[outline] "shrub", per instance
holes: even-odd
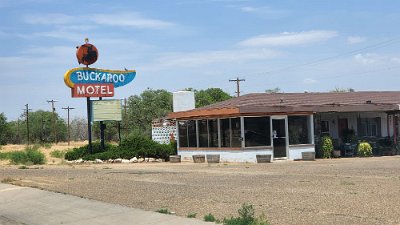
[[[50,152],[50,156],[54,157],[55,158],[64,158],[66,153],[66,151],[57,150],[53,150],[55,151]]]
[[[158,210],[156,210],[156,212],[164,214],[171,214],[171,212],[166,208],[162,208]]]
[[[209,222],[215,222],[216,220],[214,216],[210,213],[204,216],[204,221]]]
[[[189,213],[187,216],[187,218],[196,218],[197,214],[198,213]]]
[[[332,140],[330,136],[323,136],[322,138],[321,136],[320,147],[320,156],[323,158],[331,158],[331,154],[333,150],[333,145]]]
[[[367,142],[363,142],[359,143],[357,151],[357,155],[361,157],[367,157],[372,156],[372,149],[371,145]]]
[[[12,152],[9,154],[9,158],[12,164],[43,164],[46,162],[45,157],[45,155],[36,148],[29,148],[29,147],[24,150],[26,151],[16,151]]]
[[[248,204],[243,204],[241,209],[238,210],[239,217],[232,217],[229,219],[224,218],[223,223],[225,225],[267,225],[269,224],[267,220],[266,221],[263,217],[255,218],[254,216],[255,212],[253,206]]]

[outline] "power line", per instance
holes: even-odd
[[[236,82],[237,88],[237,92],[236,90],[237,96],[238,98],[240,95],[240,82],[245,81],[245,79],[239,79],[238,77],[235,79],[230,79],[229,82]]]
[[[331,56],[317,59],[304,63],[292,65],[280,68],[273,70],[262,72],[249,73],[248,75],[255,74],[253,75],[258,75],[269,74],[283,71],[306,66],[317,65],[323,62],[340,57],[349,55],[353,55],[353,54],[362,52],[362,51],[381,48],[389,45],[397,43],[400,41],[400,37],[397,37],[384,41],[358,49],[353,50],[348,52],[346,52]]]

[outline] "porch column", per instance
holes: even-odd
[[[390,139],[391,136],[390,133],[390,117],[391,115],[387,113],[387,135]]]
[[[310,121],[308,125],[309,127],[309,131],[311,140],[311,144],[315,144],[314,135],[314,116],[312,113],[309,117],[309,121]]]
[[[393,116],[393,138],[394,144],[397,144],[397,129],[396,125],[398,122],[398,116]]]

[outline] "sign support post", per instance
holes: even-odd
[[[91,102],[90,97],[87,97],[87,110],[88,126],[88,142],[89,146],[88,144],[89,149],[88,149],[90,154],[92,154],[92,134],[91,129],[92,131],[91,126]]]

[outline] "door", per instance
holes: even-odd
[[[338,133],[339,139],[340,137],[343,141],[344,135],[345,133],[348,128],[348,122],[347,118],[339,118],[338,121]]]
[[[287,145],[286,138],[287,140],[286,121],[286,117],[282,118],[272,118],[272,134],[273,146],[274,158],[278,158],[287,157]]]

